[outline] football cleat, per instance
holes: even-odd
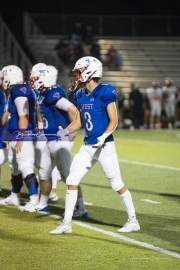
[[[31,209],[38,204],[38,199],[36,200],[31,200],[24,205],[25,206],[20,206],[18,207],[18,211],[25,212],[31,212]]]
[[[136,231],[140,231],[140,226],[138,222],[138,220],[130,220],[128,219],[127,223],[121,228],[116,231],[121,232],[129,232]]]
[[[73,214],[73,218],[88,217],[88,212],[85,208],[84,210],[83,210],[78,209],[74,210]]]
[[[30,209],[29,212],[36,212],[44,214],[48,214],[49,213],[49,209],[47,205],[44,205],[39,203],[37,204]]]
[[[14,196],[11,194],[11,195],[6,198],[7,199],[0,200],[0,205],[10,205],[19,206],[20,205],[20,201],[18,197]]]
[[[72,227],[71,223],[67,223],[66,221],[63,221],[56,229],[50,232],[50,234],[54,234],[55,235],[61,234],[72,233]]]
[[[50,201],[57,201],[58,199],[58,198],[57,194],[53,192],[54,193],[50,193],[49,198]]]

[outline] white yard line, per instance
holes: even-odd
[[[84,204],[87,205],[93,205],[93,203],[87,202],[84,201]]]
[[[119,162],[131,164],[136,165],[145,166],[157,168],[162,169],[172,170],[176,171],[180,171],[180,168],[170,167],[171,166],[166,166],[155,164],[146,163],[142,162],[133,161],[121,159],[119,159]]]
[[[132,239],[128,237],[108,231],[104,230],[105,229],[100,229],[96,227],[90,225],[77,221],[73,221],[73,223],[79,226],[95,231],[99,232],[112,237],[123,240],[123,241],[138,245],[148,249],[160,252],[164,254],[165,254],[178,258],[180,258],[180,254],[178,253],[173,252],[159,247],[154,246],[150,244],[133,239]]]
[[[161,202],[159,202],[147,199],[139,199],[142,201],[154,204],[161,204]]]

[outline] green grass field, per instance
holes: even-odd
[[[73,233],[68,235],[50,235],[49,232],[57,226],[55,218],[35,213],[28,213],[18,212],[16,207],[10,206],[0,206],[0,218],[1,222],[0,231],[0,270],[51,269],[55,270],[62,269],[76,270],[95,269],[149,269],[180,269],[180,130],[141,131],[117,130],[114,134],[121,171],[123,181],[132,193],[137,215],[141,228],[140,232],[117,234],[117,229],[124,225],[127,220],[127,215],[123,204],[117,193],[112,190],[98,163],[81,181],[85,202],[93,204],[86,206],[89,213],[89,218],[80,219],[73,224]],[[64,211],[64,204],[66,189],[65,183],[59,182],[58,187],[59,201],[50,204],[50,210],[52,214],[62,215]],[[7,163],[1,167],[1,184],[3,191],[1,197],[5,197],[10,194],[10,171]],[[73,154],[77,153],[82,143],[83,131],[79,131],[73,149]],[[21,198],[23,204],[28,200],[27,188],[23,186]]]

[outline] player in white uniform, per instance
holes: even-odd
[[[175,100],[177,91],[177,87],[173,84],[173,80],[169,79],[171,78],[166,78],[165,81],[165,86],[162,87],[163,95],[163,99],[164,107],[166,114],[166,115],[168,119],[168,128],[172,128],[174,124],[175,116]]]
[[[35,211],[40,212],[48,212],[48,201],[50,192],[52,187],[52,183],[51,174],[56,165],[61,175],[62,180],[65,182],[68,175],[71,163],[71,150],[73,146],[75,134],[70,136],[69,135],[70,140],[62,141],[59,140],[57,134],[59,127],[66,128],[75,118],[77,111],[76,107],[67,99],[64,89],[60,86],[54,84],[54,80],[57,76],[57,70],[52,66],[40,65],[33,69],[31,73],[30,79],[34,85],[34,88],[41,92],[38,101],[40,112],[44,121],[44,133],[46,136],[47,142],[42,154],[40,162],[40,167],[39,171],[41,190],[41,194],[39,203],[31,209],[27,210],[31,212]],[[81,196],[81,201],[82,202],[78,201],[79,207],[83,209],[83,213],[81,213],[82,216],[87,214],[82,197]],[[80,188],[79,186],[80,194],[81,192]]]
[[[12,175],[11,181],[12,185],[11,195],[5,199],[0,201],[0,205],[14,205],[19,206],[20,204],[19,195],[24,181],[29,191],[30,196],[30,200],[27,204],[33,205],[37,204],[38,198],[38,183],[36,177],[34,173],[34,145],[31,137],[27,136],[22,136],[19,134],[25,134],[24,131],[35,129],[35,121],[34,117],[35,111],[35,100],[34,95],[28,84],[23,83],[23,75],[22,70],[18,67],[14,65],[10,65],[2,68],[2,78],[3,80],[2,84],[5,91],[10,89],[7,105],[7,112],[9,113],[8,124],[8,129],[11,134],[8,150],[8,155],[9,165],[11,169]]]
[[[116,127],[118,122],[118,120],[115,102],[117,97],[116,91],[114,86],[107,84],[99,84],[98,82],[102,75],[102,65],[100,61],[93,57],[88,56],[80,59],[76,62],[74,69],[77,73],[77,76],[72,78],[72,89],[76,89],[79,84],[80,88],[74,95],[74,100],[78,109],[78,113],[74,122],[70,124],[65,130],[59,130],[58,135],[62,140],[67,137],[70,133],[74,132],[79,129],[83,125],[85,129],[85,133],[84,142],[78,153],[74,158],[71,166],[69,175],[66,182],[68,189],[66,195],[65,214],[63,222],[54,230],[49,233],[51,234],[55,234],[72,233],[72,224],[71,226],[73,212],[76,202],[78,185],[84,176],[93,166],[96,162],[100,163],[104,173],[110,182],[112,189],[117,192],[123,201],[128,215],[128,222],[117,232],[128,232],[141,230],[136,217],[135,211],[131,195],[128,189],[125,187],[121,177],[118,159],[112,134]]]
[[[161,126],[160,120],[162,108],[162,90],[158,81],[152,81],[151,85],[153,86],[147,90],[150,107],[150,128],[154,128],[154,125],[156,128],[160,128]]]

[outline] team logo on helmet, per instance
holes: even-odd
[[[7,74],[7,70],[3,70],[2,72],[2,76],[6,76]]]
[[[46,70],[39,70],[39,72],[41,76],[45,76],[46,74]]]
[[[91,60],[87,59],[85,61],[87,64],[88,67],[90,65],[90,61]]]

